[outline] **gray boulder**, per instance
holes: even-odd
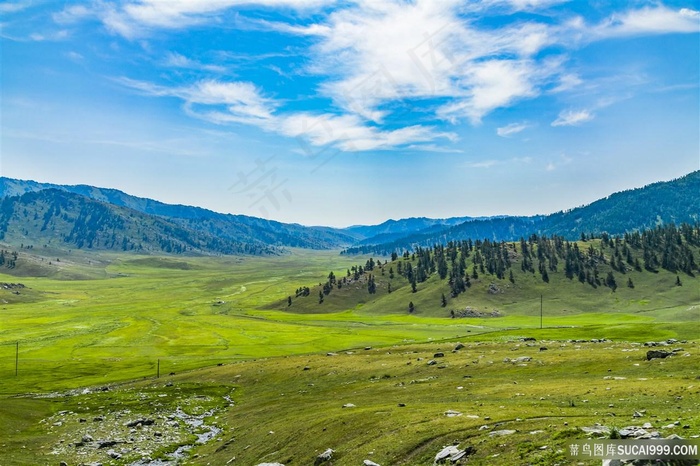
[[[647,360],[658,359],[662,359],[670,356],[674,353],[662,350],[651,350],[647,352],[646,357]]]

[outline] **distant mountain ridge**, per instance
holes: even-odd
[[[409,250],[417,246],[430,246],[463,239],[488,239],[496,241],[514,241],[531,234],[556,235],[572,240],[583,234],[600,234],[604,232],[615,235],[631,231],[646,229],[665,223],[695,223],[700,221],[700,171],[695,171],[683,177],[670,181],[653,183],[644,187],[618,192],[587,205],[547,215],[528,217],[497,217],[480,220],[472,220],[436,231],[412,234],[387,242],[360,245],[347,249],[347,253],[389,253],[393,251]]]
[[[0,177],[0,197],[4,198],[47,190],[55,190],[67,192],[81,196],[91,200],[136,211],[143,214],[155,216],[165,219],[197,235],[208,235],[224,241],[242,244],[250,244],[256,248],[261,245],[275,247],[296,247],[314,249],[329,249],[347,246],[355,243],[358,237],[344,233],[342,230],[324,227],[307,227],[295,224],[287,224],[255,217],[241,215],[223,214],[199,207],[168,204],[150,199],[132,196],[116,189],[95,187],[86,185],[58,185]]]
[[[358,225],[342,229],[288,224],[249,216],[217,213],[204,208],[170,204],[130,195],[115,189],[82,185],[68,186],[0,177],[0,239],[11,244],[48,242],[66,247],[181,253],[232,254],[266,254],[280,252],[280,248],[291,247],[314,249],[345,249],[349,253],[388,253],[469,238],[511,241],[534,234],[557,235],[570,239],[577,239],[581,234],[602,233],[618,234],[666,223],[694,223],[700,221],[700,170],[677,179],[613,194],[588,205],[548,215],[526,217],[506,216],[433,219],[422,217],[386,221],[378,225]]]

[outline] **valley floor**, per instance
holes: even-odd
[[[36,255],[13,275],[0,275],[0,297],[0,465],[50,464],[163,465],[175,451],[179,463],[204,465],[311,464],[328,448],[334,451],[329,465],[361,465],[366,459],[380,465],[429,465],[446,445],[469,451],[468,464],[578,464],[566,456],[569,442],[591,436],[610,437],[617,430],[636,425],[651,435],[697,438],[700,434],[700,346],[698,277],[683,277],[683,286],[672,285],[676,276],[666,272],[635,275],[636,289],[596,290],[554,275],[548,284],[527,273],[497,283],[504,293],[487,293],[493,280],[483,276],[449,305],[456,309],[469,305],[481,312],[499,309],[500,317],[451,317],[438,303],[444,284],[430,277],[415,293],[397,279],[395,292],[370,296],[360,286],[333,291],[324,302],[286,299],[298,286],[318,286],[332,269],[340,276],[364,258],[340,256],[335,253],[295,252],[283,257],[142,257],[130,255],[69,253],[53,259]],[[660,349],[674,352],[670,358],[647,360],[648,341],[672,342]],[[547,291],[543,321],[540,316],[541,295]],[[408,300],[417,304],[411,315],[404,308]]]
[[[3,422],[1,465],[45,464],[146,464],[155,457],[167,460],[178,447],[188,445],[184,463],[207,465],[278,463],[308,465],[329,448],[334,451],[330,465],[360,465],[367,459],[381,465],[429,465],[444,447],[453,445],[470,452],[468,464],[600,464],[600,460],[579,462],[567,457],[571,441],[587,438],[610,438],[612,430],[624,431],[633,426],[652,436],[676,435],[691,439],[700,437],[700,369],[698,341],[675,342],[662,348],[675,353],[668,358],[647,360],[649,348],[637,343],[604,340],[577,341],[515,339],[498,341],[426,343],[360,349],[335,353],[280,357],[234,363],[125,384],[44,396],[11,397],[3,400],[0,416],[4,420],[22,413],[14,423]],[[184,419],[198,416],[203,424],[191,430]],[[199,444],[196,435],[212,433],[215,437]]]

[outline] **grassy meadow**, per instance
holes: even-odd
[[[700,335],[700,279],[684,275],[682,287],[673,285],[677,274],[630,272],[636,288],[594,289],[554,273],[547,284],[531,273],[517,271],[514,282],[481,275],[468,291],[440,307],[441,294],[448,294],[445,283],[432,276],[413,293],[403,277],[395,277],[393,293],[387,293],[388,273],[377,270],[378,293],[370,296],[362,283],[331,292],[319,305],[318,293],[330,270],[342,277],[348,268],[369,258],[293,249],[289,254],[273,257],[191,257],[48,251],[21,252],[17,268],[0,275],[0,283],[22,283],[24,288],[0,289],[0,464],[76,464],[87,459],[56,448],[58,438],[73,442],[83,426],[69,419],[59,428],[46,427],[57,412],[79,413],[123,405],[146,416],[155,399],[164,410],[193,399],[192,409],[219,408],[212,420],[223,430],[218,439],[197,448],[183,461],[194,464],[255,464],[275,461],[287,464],[308,464],[327,447],[338,451],[333,465],[360,464],[366,458],[381,464],[429,464],[442,446],[457,442],[476,446],[473,464],[568,464],[562,451],[568,438],[584,435],[575,428],[599,423],[616,427],[635,424],[632,413],[641,409],[656,428],[679,420],[678,434],[700,434],[698,350]],[[643,341],[684,340],[682,352],[667,360],[644,361]],[[498,310],[502,317],[451,318],[449,311],[468,306],[483,312]],[[51,397],[45,395],[90,387],[110,386],[110,391]],[[92,458],[105,464],[128,464],[138,457],[125,455],[122,459]],[[523,366],[502,361],[525,355],[533,358]],[[297,298],[294,293],[300,286],[310,286],[311,296]],[[517,431],[504,438],[489,433],[503,428]],[[568,340],[610,339],[605,343],[572,343]],[[447,354],[434,365],[426,365],[436,352]],[[450,352],[458,340],[467,346],[456,353]],[[501,292],[493,294],[486,291],[494,283]],[[447,410],[457,410],[463,415],[447,417]],[[412,315],[406,310],[409,301],[416,305]],[[523,337],[536,338],[536,343],[521,342]],[[230,395],[233,406],[221,400]]]

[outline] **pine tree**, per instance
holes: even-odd
[[[446,307],[447,303],[446,296],[445,298],[444,292],[441,297],[441,307]]]
[[[374,277],[371,275],[370,274],[368,281],[368,290],[369,294],[375,294],[376,292],[376,286]]]
[[[634,285],[632,280],[631,277],[628,277],[627,286],[629,288],[634,288]]]
[[[408,306],[408,311],[409,313],[413,313],[415,309],[414,305],[415,304],[411,301]]]
[[[616,281],[614,275],[612,271],[609,271],[607,275],[605,281],[605,285],[612,289],[613,293],[616,290],[617,286]]]
[[[682,286],[681,280],[680,279],[678,275],[677,274],[676,279],[675,285],[678,286]]]

